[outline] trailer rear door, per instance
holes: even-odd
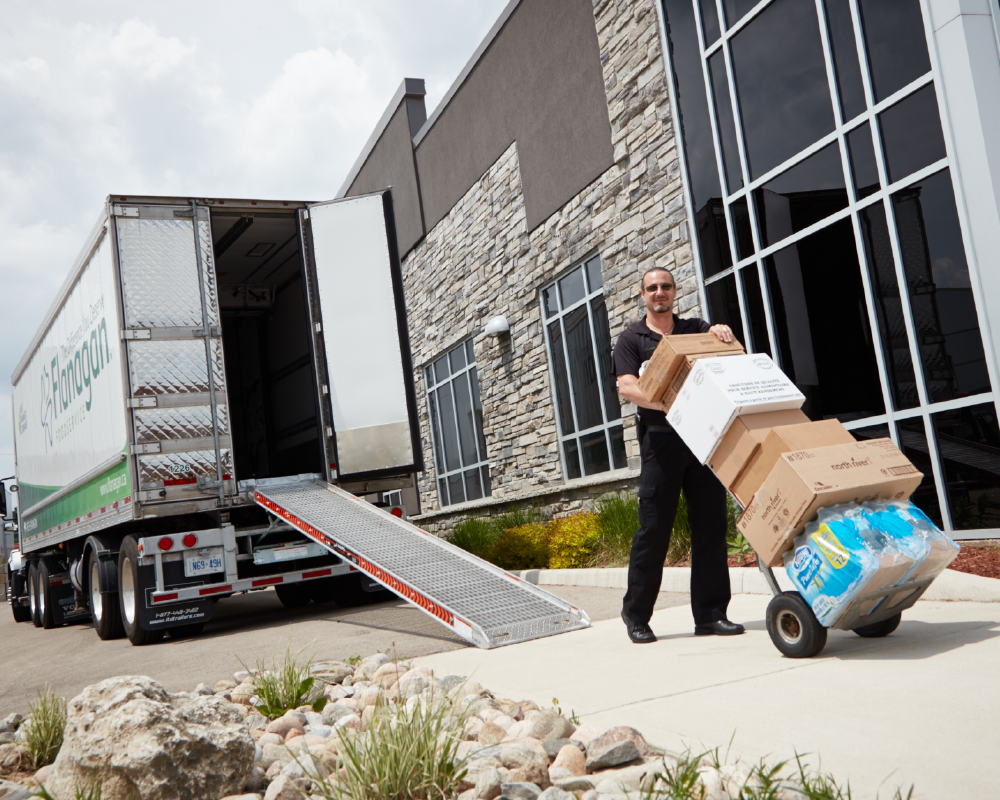
[[[316,338],[317,375],[326,375],[319,392],[328,393],[335,443],[335,469],[341,481],[366,480],[421,470],[422,462],[400,263],[396,240],[391,191],[310,205],[300,212],[305,251],[315,274],[311,310]],[[320,406],[326,408],[326,397],[320,396]]]

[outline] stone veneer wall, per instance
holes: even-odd
[[[563,484],[548,357],[541,324],[540,290],[595,251],[601,255],[612,341],[639,318],[638,277],[653,265],[671,268],[679,287],[676,311],[683,315],[701,316],[670,103],[653,0],[594,0],[594,13],[600,46],[616,164],[533,231],[527,231],[516,143],[512,144],[441,222],[404,258],[403,274],[414,359],[421,433],[427,470],[418,480],[423,513],[416,518],[422,526],[441,530],[463,515],[482,514],[498,503],[540,503],[545,513],[567,513],[590,505],[591,497],[633,483],[639,463],[631,403],[622,407],[629,469]],[[443,509],[439,507],[422,367],[468,337],[474,337],[493,493],[490,499]],[[498,340],[481,334],[487,318],[503,313],[511,324],[511,336]]]

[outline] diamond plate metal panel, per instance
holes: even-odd
[[[168,440],[180,440],[213,436],[211,407],[206,405],[188,407],[170,408],[136,409],[134,413],[136,436],[136,442],[140,444]],[[220,404],[217,408],[220,436],[230,433],[226,406]]]
[[[152,484],[165,481],[206,476],[214,480],[216,476],[216,461],[214,449],[181,453],[138,455],[140,482],[140,489],[154,488]],[[232,461],[230,449],[222,449],[222,462],[224,473],[228,475],[232,474]],[[206,494],[214,494],[218,490],[208,489]]]
[[[130,375],[133,396],[138,396],[204,393],[209,391],[204,339],[151,341],[129,341],[128,346]],[[212,339],[212,346],[214,383],[220,401],[225,398],[225,388],[222,344],[220,339]]]
[[[125,307],[126,328],[180,327],[203,326],[201,295],[195,263],[195,251],[191,220],[182,219],[145,219],[116,217]],[[207,222],[199,222],[203,272],[206,282],[210,324],[219,324],[218,300],[211,260],[211,242]]]
[[[210,224],[207,220],[200,221],[198,226],[201,257],[201,264],[205,290],[205,295],[209,324],[218,326],[220,318],[220,305],[216,275],[214,265],[214,255]]]
[[[408,523],[382,513],[371,506],[325,484],[315,483],[257,488],[258,493],[432,600],[484,632],[491,646],[512,643],[589,626],[589,621],[582,612],[568,610],[564,602],[542,590],[512,581],[485,562],[469,554],[455,550],[437,538],[426,534]]]

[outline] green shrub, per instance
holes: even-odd
[[[501,533],[489,518],[478,517],[465,519],[456,524],[445,538],[453,544],[478,557],[485,558]]]
[[[53,763],[61,747],[66,723],[66,698],[54,696],[47,684],[43,693],[39,690],[37,700],[30,703],[30,719],[25,724],[26,745],[33,768],[37,770],[46,765]]]
[[[595,510],[597,515],[600,538],[596,544],[588,566],[603,567],[627,566],[632,540],[639,526],[638,513],[638,496],[622,492],[600,496],[595,503]]]
[[[549,565],[549,538],[546,526],[540,523],[529,523],[504,530],[494,542],[487,555],[488,560],[505,570],[541,569]]]
[[[273,654],[270,669],[258,658],[255,670],[246,669],[251,673],[254,690],[260,701],[255,710],[269,719],[276,719],[289,710],[308,704],[317,712],[323,711],[328,699],[314,690],[315,678],[311,673],[311,658],[300,666],[297,662],[302,651],[291,655],[290,644],[286,651],[284,663],[279,666]]]
[[[548,526],[548,543],[549,567],[555,569],[585,567],[592,557],[595,549],[601,537],[599,519],[597,515],[589,513],[582,513],[552,520]]]

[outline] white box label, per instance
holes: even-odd
[[[308,550],[307,545],[297,546],[273,550],[274,559],[277,561],[291,560],[299,558],[303,558],[307,556]]]

